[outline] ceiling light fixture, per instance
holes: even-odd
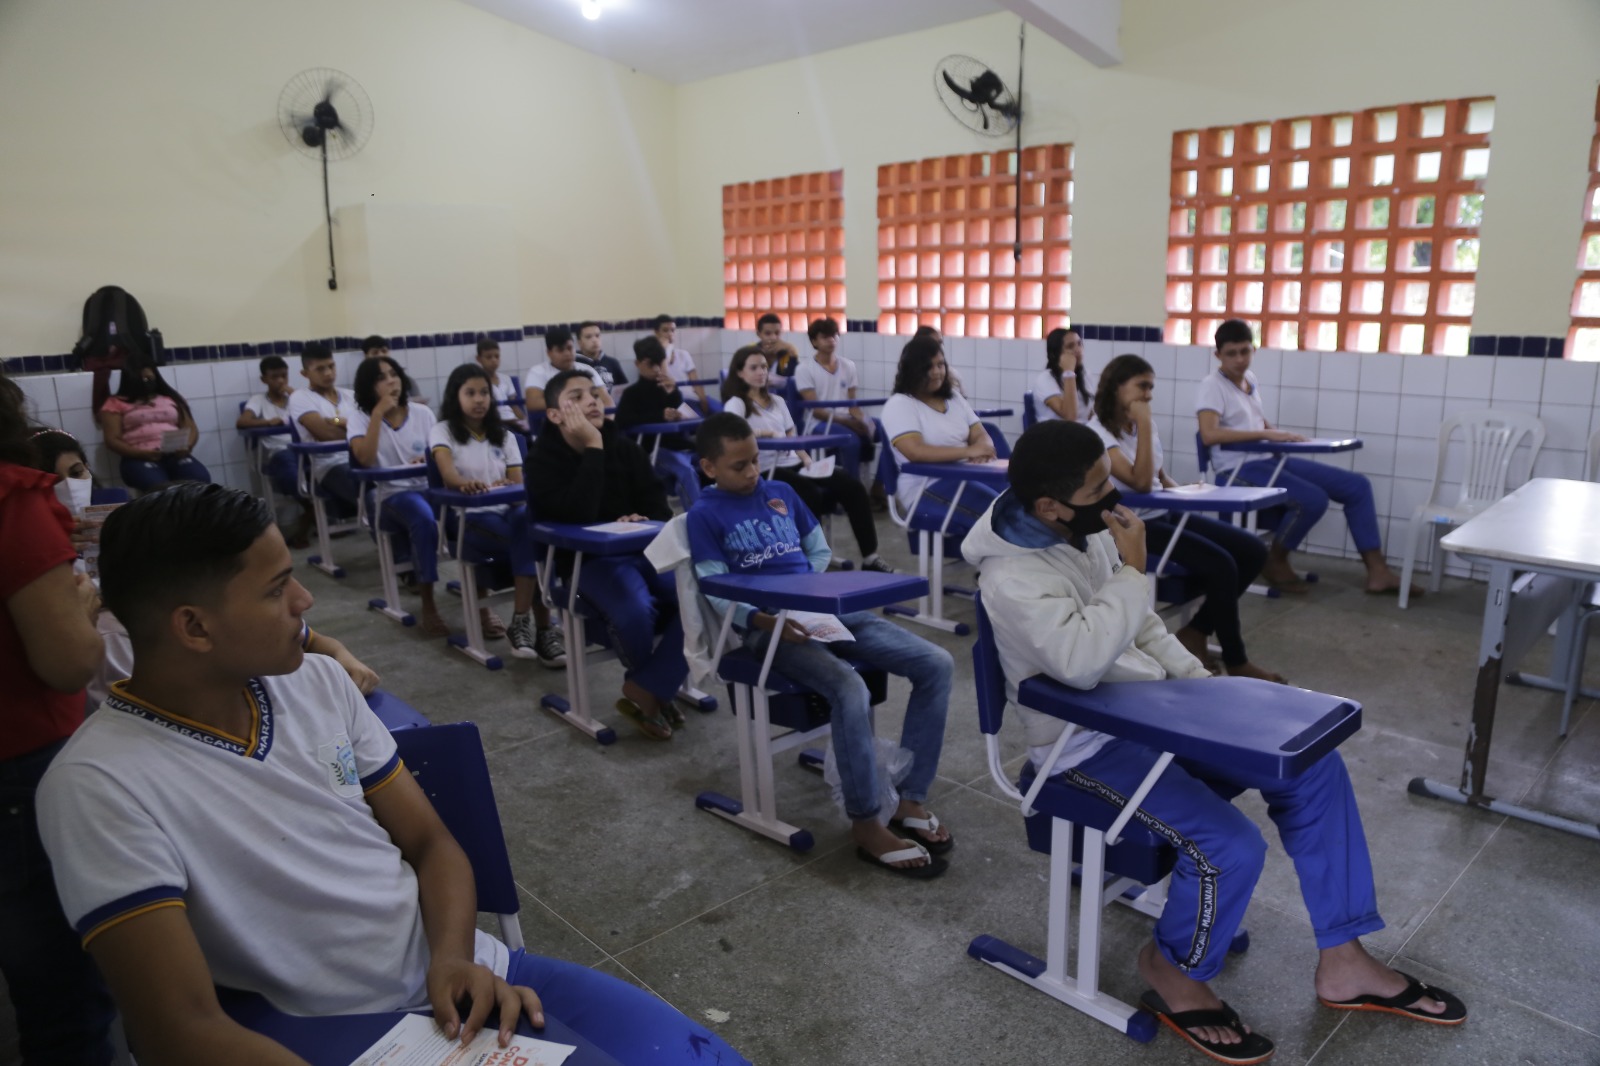
[[[601,4],[600,0],[580,0],[580,9],[583,16],[589,20],[598,20],[601,14]]]

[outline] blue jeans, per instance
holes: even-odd
[[[115,1011],[94,964],[83,950],[59,903],[49,861],[37,831],[34,800],[36,786],[61,744],[56,744],[0,763],[0,965],[15,1012],[22,1062],[31,1066],[100,1066],[112,1060],[109,1026]]]
[[[368,503],[379,508],[380,528],[386,533],[402,537],[406,545],[416,581],[422,584],[434,584],[438,578],[438,539],[437,518],[427,498],[418,491],[403,491],[387,497],[381,504]]]
[[[1248,661],[1240,625],[1238,601],[1263,568],[1268,552],[1260,538],[1239,526],[1191,513],[1182,536],[1178,538],[1169,560],[1185,568],[1191,581],[1200,586],[1206,600],[1189,624],[1200,633],[1217,636],[1224,664],[1238,667]],[[1145,520],[1147,546],[1153,562],[1159,559],[1174,535],[1180,515],[1172,514]]]
[[[847,815],[853,820],[873,818],[880,809],[880,784],[877,778],[869,692],[863,678],[845,660],[854,660],[911,680],[912,687],[899,744],[915,757],[908,774],[898,788],[905,800],[924,802],[937,772],[943,743],[954,662],[948,652],[871,612],[857,612],[840,618],[856,638],[853,642],[780,643],[772,665],[776,671],[822,696],[830,704],[834,755],[842,783]],[[744,637],[751,654],[764,655],[772,635],[752,628]]]
[[[683,651],[683,630],[673,574],[658,574],[642,554],[627,555],[585,557],[580,575],[579,591],[604,617],[626,669],[625,677],[665,703],[671,702],[689,674]]]
[[[693,505],[699,497],[701,489],[699,475],[692,452],[672,450],[662,446],[657,455],[654,465],[656,472],[669,483],[685,509]]]
[[[505,511],[484,511],[468,513],[464,548],[470,560],[493,559],[492,567],[498,576],[536,577],[539,549],[529,536],[529,522],[526,505],[517,505]],[[447,525],[447,535],[454,541],[456,526],[455,511]],[[495,580],[496,585],[506,585],[506,580]]]
[[[1379,549],[1382,545],[1370,481],[1364,475],[1309,460],[1289,458],[1273,485],[1287,489],[1289,497],[1285,515],[1274,533],[1277,541],[1286,550],[1295,550],[1327,510],[1330,499],[1343,505],[1346,523],[1357,550],[1362,552]],[[1250,460],[1240,466],[1235,485],[1265,486],[1277,464],[1276,459]]]
[[[1167,903],[1155,929],[1156,944],[1164,957],[1195,980],[1208,981],[1219,973],[1263,866],[1267,845],[1254,823],[1228,801],[1244,789],[1259,789],[1295,868],[1319,950],[1334,947],[1384,927],[1377,911],[1370,859],[1353,790],[1341,757],[1335,751],[1292,780],[1258,780],[1247,774],[1210,767],[1169,765],[1133,817],[1168,841],[1178,851]],[[1066,781],[1122,807],[1159,755],[1154,750],[1129,740],[1114,739],[1064,775]]]
[[[354,512],[361,493],[361,486],[351,473],[348,463],[341,463],[326,470],[316,482],[317,489],[323,494],[349,505],[350,514]]]
[[[276,493],[292,498],[298,495],[296,456],[286,448],[271,455],[265,463],[264,472]]]
[[[159,461],[151,461],[123,458],[120,465],[120,474],[125,485],[136,491],[150,491],[176,481],[190,481],[210,483],[212,479],[208,469],[196,459],[191,456],[180,457],[169,454],[162,456]]]
[[[646,1065],[657,1066],[749,1066],[749,1062],[721,1038],[654,995],[617,978],[586,966],[518,951],[511,953],[506,982],[535,990],[548,1017],[559,1021],[624,1066]]]

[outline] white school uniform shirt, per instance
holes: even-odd
[[[469,431],[467,442],[456,441],[448,422],[436,422],[430,433],[429,450],[444,449],[449,452],[456,472],[467,480],[477,480],[488,486],[504,480],[509,469],[521,469],[522,457],[516,434],[507,429],[501,446],[492,444],[486,436],[476,436]],[[507,509],[502,505],[467,510],[503,512]]]
[[[1260,397],[1260,387],[1252,371],[1246,370],[1244,377],[1249,392],[1236,385],[1223,374],[1220,368],[1216,368],[1198,384],[1194,406],[1197,413],[1210,409],[1218,414],[1221,428],[1255,431],[1265,430],[1267,425]],[[1211,453],[1212,469],[1221,472],[1230,471],[1251,457],[1245,453],[1224,451],[1214,448]]]
[[[834,358],[835,367],[832,372],[821,366],[815,358],[805,359],[799,365],[794,376],[797,388],[801,390],[813,389],[817,401],[837,401],[848,400],[850,391],[859,387],[859,378],[856,366],[851,360],[836,354]],[[807,423],[808,431],[815,423],[829,421],[829,415],[848,414],[848,409],[815,409],[807,412]]]
[[[686,350],[675,346],[666,348],[666,356],[665,365],[674,381],[682,383],[696,378],[697,368],[694,357]]]
[[[795,425],[786,403],[774,396],[769,407],[763,409],[753,403],[747,404],[745,398],[735,397],[724,403],[724,410],[745,419],[755,431],[768,430],[779,436],[795,434]],[[769,475],[777,468],[790,468],[800,465],[800,458],[794,450],[775,451],[762,449],[759,453],[759,470],[764,475]]]
[[[1087,424],[1098,435],[1108,451],[1114,448],[1120,451],[1131,466],[1137,457],[1138,442],[1137,427],[1131,426],[1122,434],[1113,434],[1096,418],[1092,417]],[[1153,488],[1161,488],[1160,473],[1164,466],[1164,452],[1158,430],[1151,424],[1151,444],[1154,462]],[[1135,508],[1135,514],[1142,520],[1167,514],[1166,508],[1147,508]],[[1139,491],[1112,475],[1112,480],[1115,487],[1124,495]]]
[[[549,382],[556,374],[561,372],[550,363],[546,362],[528,369],[521,379],[525,389],[532,388],[542,391]],[[585,373],[591,378],[596,387],[605,388],[599,374],[594,368],[575,361],[572,369]]]
[[[919,433],[924,444],[940,447],[963,447],[967,444],[970,427],[980,421],[970,404],[958,392],[946,401],[946,410],[942,413],[908,394],[896,393],[890,397],[882,409],[880,418],[885,432],[892,445],[900,438],[911,433]],[[913,508],[929,478],[902,474],[898,479],[896,497],[904,511]],[[907,461],[897,448],[891,448],[897,469]]]
[[[301,422],[302,416],[314,412],[328,421],[337,416],[346,420],[348,440],[349,424],[360,412],[351,389],[337,388],[338,403],[328,400],[309,387],[295,389],[290,396],[288,411],[289,420],[296,425],[296,433],[300,441],[310,443],[315,440]],[[312,456],[311,464],[314,480],[320,482],[329,469],[349,463],[347,455],[337,452]]]
[[[1041,370],[1035,380],[1033,387],[1036,418],[1040,422],[1062,419],[1044,400],[1063,395],[1064,391],[1070,390],[1076,392],[1075,376],[1063,373],[1061,385],[1057,384],[1049,370]],[[1092,417],[1090,405],[1085,403],[1080,394],[1077,398],[1079,415],[1077,421],[1085,423]]]
[[[415,401],[405,406],[406,419],[398,429],[384,420],[380,433],[375,467],[399,467],[424,463],[428,454],[430,435],[436,424],[435,417],[430,409]],[[426,469],[418,464],[418,477],[392,481],[377,482],[375,487],[377,499],[381,501],[393,495],[408,491],[427,491]],[[358,410],[350,421],[349,438],[353,440],[366,434],[370,425],[370,415]]]
[[[523,398],[517,395],[511,383],[510,375],[500,374],[498,383],[491,382],[491,397],[497,405],[497,412],[502,422],[509,425],[520,421],[520,417],[511,405],[512,401],[521,402]]]
[[[295,393],[303,390],[291,392],[283,407],[279,407],[272,402],[267,393],[256,394],[246,401],[244,411],[259,419],[287,423],[289,407],[293,400]],[[264,454],[270,456],[284,449],[287,445],[289,438],[283,434],[256,438],[256,443]]]
[[[279,1010],[302,1016],[424,1009],[429,953],[421,918],[416,874],[372,812],[367,798],[405,773],[392,738],[337,662],[309,654],[297,672],[248,682],[256,715],[249,737],[229,737],[131,698],[120,684],[59,753],[38,789],[38,819],[65,912],[85,942],[119,922],[160,907],[183,906],[215,983],[261,994]],[[500,941],[476,931],[474,958],[503,977],[510,954]]]

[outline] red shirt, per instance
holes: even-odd
[[[23,755],[70,736],[84,721],[85,692],[63,693],[49,688],[33,671],[10,611],[2,607],[16,593],[55,567],[73,562],[77,555],[70,542],[71,517],[54,495],[55,475],[0,461],[0,680],[0,762]]]

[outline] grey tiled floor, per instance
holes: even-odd
[[[1047,860],[1027,849],[1018,814],[989,783],[973,709],[969,640],[934,635],[956,655],[958,676],[940,779],[930,801],[960,837],[949,875],[933,884],[905,883],[857,862],[843,822],[816,778],[786,762],[777,771],[784,817],[814,830],[816,849],[802,856],[695,810],[692,797],[702,789],[738,790],[729,716],[698,716],[668,745],[644,739],[613,713],[621,740],[602,749],[536,707],[539,694],[565,687],[561,675],[515,659],[497,674],[363,609],[377,582],[371,548],[347,539],[337,547],[350,575],[341,583],[309,570],[301,577],[318,597],[312,624],[344,641],[383,675],[384,685],[441,722],[472,719],[482,726],[517,879],[524,893],[523,923],[531,948],[597,966],[655,991],[761,1063],[1195,1063],[1202,1060],[1168,1034],[1142,1046],[965,956],[967,941],[988,932],[1042,953]],[[1307,598],[1270,601],[1248,596],[1244,606],[1251,657],[1303,686],[1349,695],[1365,704],[1365,728],[1342,748],[1359,796],[1388,926],[1368,943],[1399,967],[1461,993],[1474,1013],[1465,1028],[1445,1031],[1388,1018],[1337,1015],[1317,1007],[1310,987],[1316,952],[1291,866],[1275,847],[1248,915],[1252,950],[1230,962],[1217,987],[1255,1027],[1278,1040],[1280,1064],[1600,1064],[1600,846],[1549,830],[1410,796],[1404,786],[1417,773],[1452,780],[1458,772],[1472,685],[1483,586],[1454,583],[1406,611],[1361,593],[1355,566],[1317,559],[1323,579]],[[1555,735],[1560,701],[1551,693],[1503,689],[1490,791],[1600,821],[1600,710],[1584,702],[1565,743]],[[1134,1001],[1142,988],[1131,963],[1149,922],[1116,907],[1107,912],[1102,984],[1113,996]],[[879,729],[895,730],[904,688],[892,688]],[[596,668],[597,692],[614,693],[620,671],[611,663]],[[0,1017],[0,1062],[14,1049],[10,1018]],[[1275,842],[1260,801],[1240,800]],[[955,600],[950,612],[970,620],[971,605]],[[1008,737],[1013,771],[1021,746]]]

